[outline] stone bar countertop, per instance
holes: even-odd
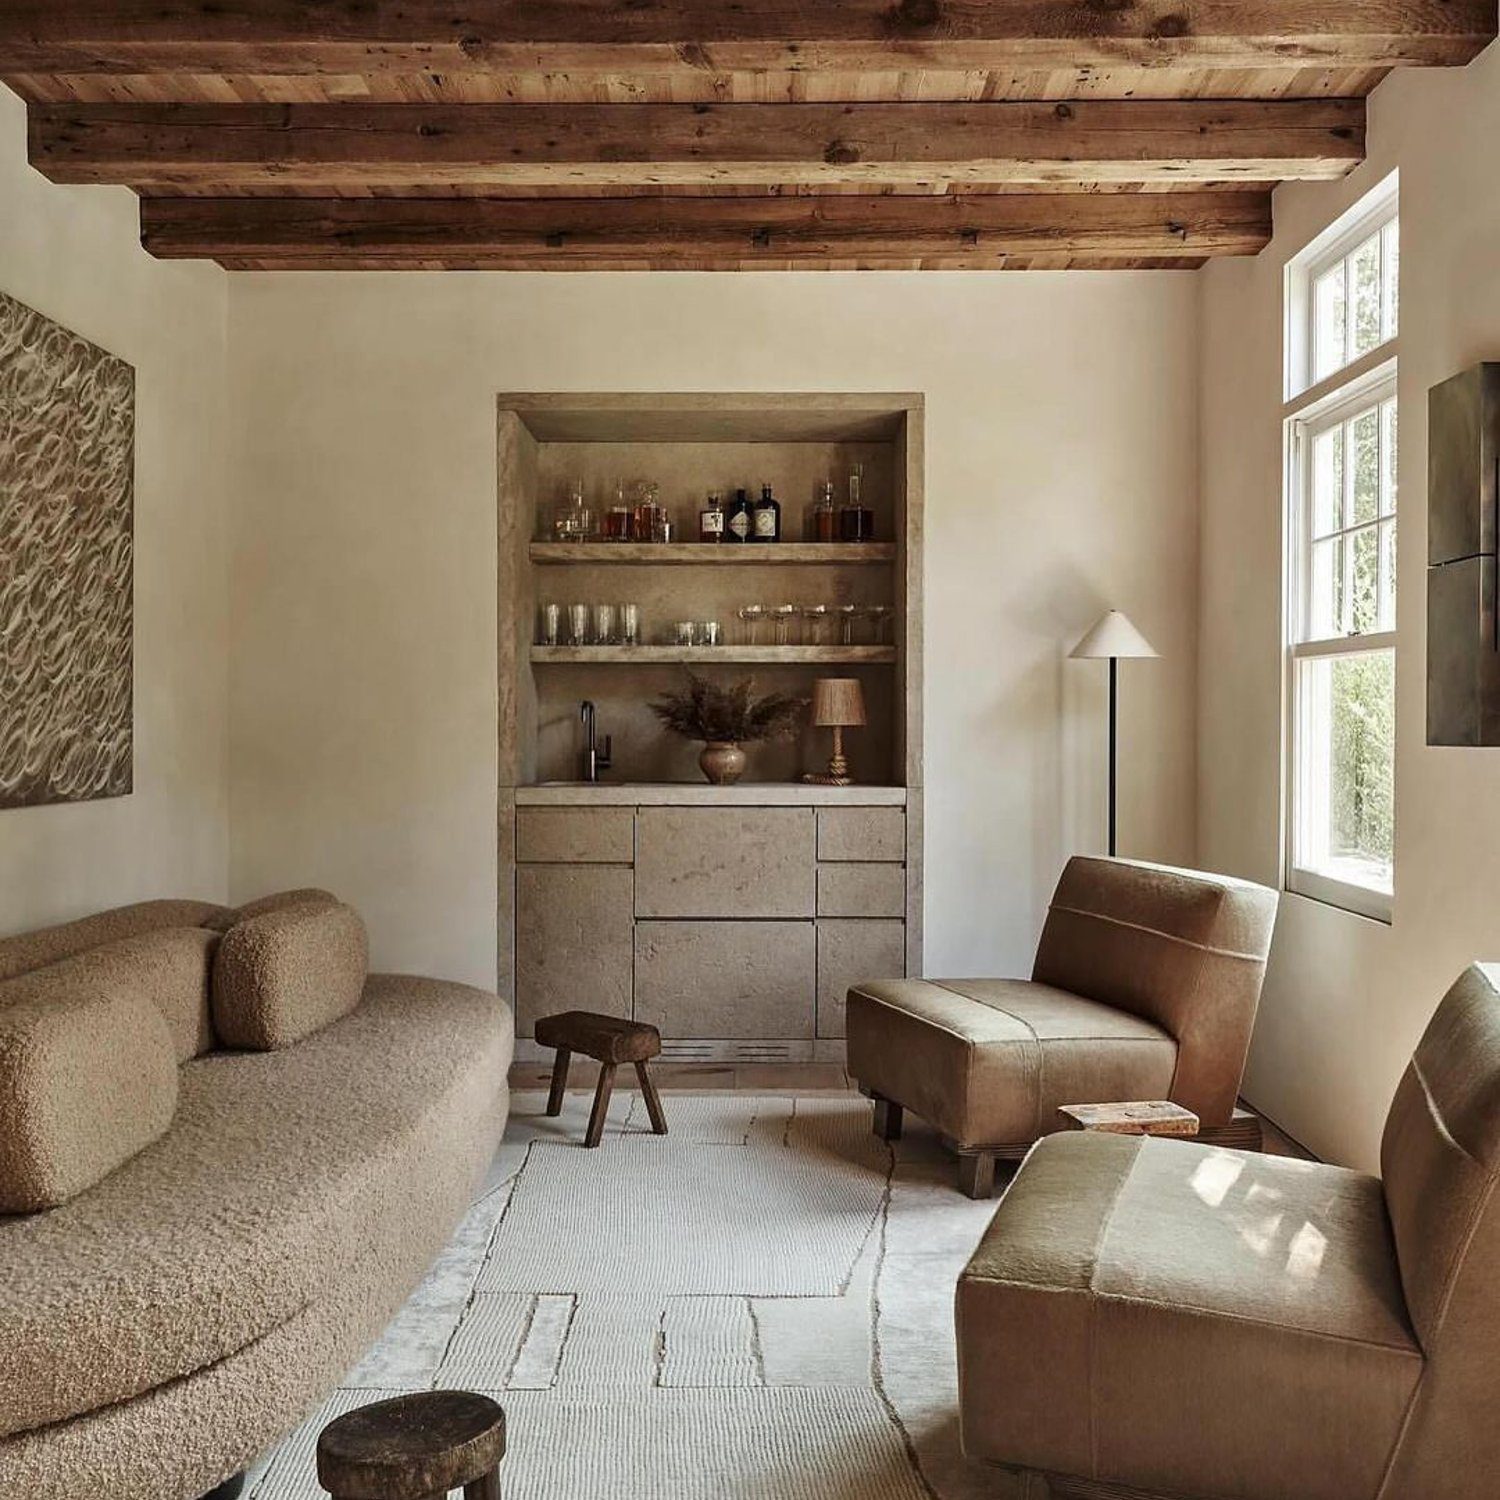
[[[814,806],[906,806],[907,789],[893,786],[831,786],[800,783],[742,783],[732,786],[716,786],[705,783],[558,782],[516,787],[515,800],[518,806]]]

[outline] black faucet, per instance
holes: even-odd
[[[598,749],[596,741],[596,706],[591,700],[583,700],[580,706],[580,717],[585,729],[585,746],[582,757],[583,780],[589,783],[597,783],[600,771],[610,769],[612,762],[612,736],[606,734],[602,754]]]

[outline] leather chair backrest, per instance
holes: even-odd
[[[1036,956],[1033,980],[1111,1005],[1155,1022],[1176,1039],[1179,1051],[1171,1099],[1199,1114],[1205,1127],[1227,1124],[1235,1105],[1259,999],[1277,911],[1278,895],[1264,886],[1219,876],[1124,860],[1077,856],[1068,862],[1054,894]]]
[[[1500,1426],[1493,1417],[1494,1351],[1500,1344],[1500,1136],[1500,967],[1474,964],[1451,987],[1428,1026],[1397,1089],[1387,1119],[1381,1150],[1384,1189],[1409,1315],[1429,1362],[1384,1492],[1393,1495],[1494,1495],[1500,1482]]]

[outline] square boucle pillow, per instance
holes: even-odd
[[[0,1213],[28,1213],[59,1206],[96,1183],[161,1136],[172,1122],[177,1100],[178,1060],[167,1021],[147,996],[133,989],[93,981],[74,965],[63,965],[0,986]]]
[[[365,925],[357,912],[342,903],[313,899],[300,904],[280,905],[233,925],[223,937],[215,957],[212,982],[213,1027],[221,1046],[266,1052],[288,1047],[350,1013],[359,1004],[367,972],[368,946]]]

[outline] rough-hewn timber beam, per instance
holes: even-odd
[[[848,196],[768,198],[492,199],[400,199],[163,198],[142,200],[142,244],[157,257],[300,263],[483,264],[565,269],[578,262],[817,262],[940,259],[949,264],[996,265],[1007,256],[1059,253],[1110,257],[1188,257],[1257,253],[1271,235],[1270,194],[1243,192],[1170,194],[1059,194],[896,197]]]
[[[950,181],[981,182],[1278,180],[1341,177],[1364,157],[1364,100],[1152,101],[666,105],[32,105],[31,163],[56,182],[125,183],[147,190],[198,185],[305,187],[347,182],[398,187],[463,184],[493,187],[682,184],[757,185]]]
[[[787,0],[654,0],[348,0],[7,0],[0,8],[0,73],[175,72],[279,74],[437,71],[446,74],[491,70],[661,74],[735,70],[1048,69],[1146,65],[1232,68],[1322,66],[1355,68],[1466,62],[1496,35],[1495,0],[847,0],[818,6]]]

